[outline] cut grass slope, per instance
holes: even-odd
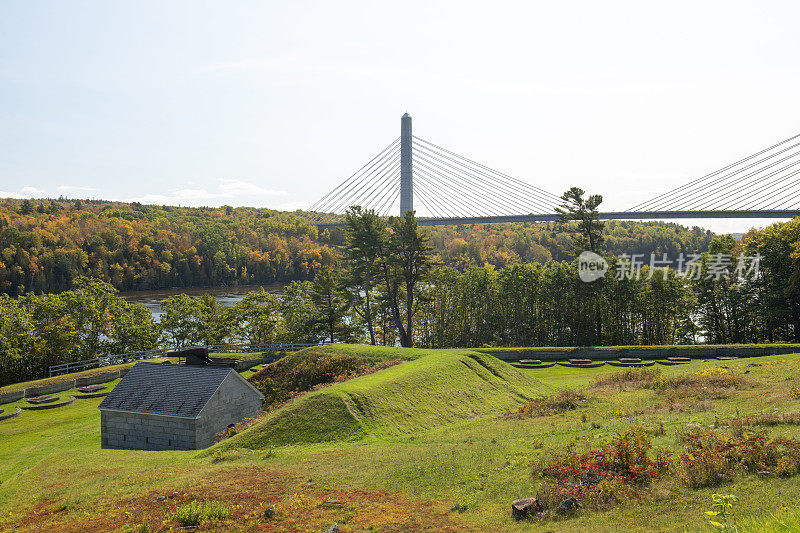
[[[255,449],[274,446],[361,439],[366,436],[384,437],[399,436],[449,424],[457,421],[506,411],[542,393],[543,387],[535,378],[491,356],[472,352],[453,353],[431,353],[369,375],[359,377],[300,397],[234,438],[221,444],[224,448],[239,447]]]

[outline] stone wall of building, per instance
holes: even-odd
[[[101,415],[101,448],[156,450],[184,450],[197,449],[196,430],[196,419],[151,414],[113,411],[102,410]]]
[[[259,415],[262,409],[262,400],[259,394],[235,374],[230,374],[225,379],[213,397],[201,412],[197,427],[197,448],[205,448],[213,444],[217,435],[226,430],[230,425],[238,423],[248,418],[253,418]]]

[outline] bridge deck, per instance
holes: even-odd
[[[628,211],[599,213],[600,220],[650,220],[744,218],[765,219],[778,219],[793,218],[800,215],[800,210],[732,210],[710,211],[690,211],[648,211],[640,212]],[[557,220],[558,216],[555,212],[539,214],[492,216],[433,218],[419,218],[419,225],[425,226],[494,223],[544,222]],[[316,225],[321,229],[336,227],[342,227],[343,223],[321,223]]]

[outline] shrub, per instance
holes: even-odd
[[[510,413],[511,416],[520,418],[525,417],[551,415],[565,412],[576,409],[586,404],[588,397],[582,393],[574,391],[570,389],[566,389],[551,395],[534,399],[528,402],[514,412]]]
[[[733,510],[733,505],[738,502],[738,498],[734,495],[724,495],[714,494],[712,497],[713,503],[712,510],[704,512],[709,517],[709,525],[716,531],[731,533],[738,533],[739,529],[736,525]]]
[[[644,427],[636,425],[615,437],[610,443],[599,448],[588,450],[582,453],[576,453],[570,449],[554,457],[542,467],[541,473],[554,481],[541,489],[537,496],[547,507],[567,498],[574,497],[587,506],[597,508],[626,499],[639,497],[638,487],[645,485],[659,478],[669,470],[670,462],[664,450],[654,450]]]
[[[688,486],[694,488],[713,486],[731,479],[737,471],[752,472],[773,472],[779,475],[795,475],[800,464],[800,441],[793,438],[777,438],[769,439],[764,431],[739,434],[735,432],[714,430],[695,427],[682,436],[685,448],[675,462],[676,475]]]
[[[217,501],[214,501],[204,504],[201,516],[203,520],[223,520],[228,518],[231,516],[231,512],[227,506],[223,502]]]

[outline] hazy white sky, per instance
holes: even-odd
[[[799,3],[790,1],[560,2],[254,2],[146,1],[44,2],[0,2],[0,196],[54,196],[87,197],[189,205],[254,205],[285,209],[308,206],[399,135],[400,116],[407,111],[414,117],[414,134],[558,194],[573,184],[605,196],[607,210],[623,209],[800,132]],[[715,230],[745,231],[752,221],[705,223]]]

